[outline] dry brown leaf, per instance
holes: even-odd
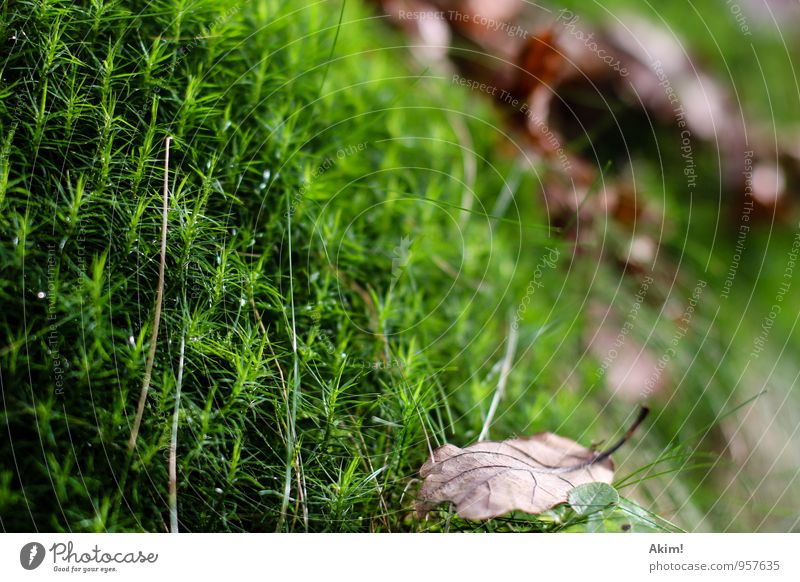
[[[417,498],[417,510],[420,518],[441,503],[449,501],[454,503],[459,517],[471,520],[489,519],[517,510],[535,515],[566,501],[568,492],[577,485],[593,482],[612,483],[614,467],[609,455],[623,445],[648,413],[647,408],[642,408],[638,418],[622,439],[605,452],[592,451],[567,438],[551,433],[541,433],[525,438],[512,439],[500,442],[479,442],[462,449],[450,444],[437,448],[419,472],[424,481]]]

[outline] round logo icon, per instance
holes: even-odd
[[[33,570],[40,566],[45,557],[45,549],[43,545],[37,542],[30,542],[23,546],[20,552],[20,562],[23,568],[27,570]]]

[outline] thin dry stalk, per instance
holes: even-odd
[[[179,366],[176,387],[175,404],[173,414],[171,437],[171,442],[169,452],[169,493],[170,525],[172,533],[178,533],[177,486],[177,439],[180,399],[182,385],[184,366],[185,342],[185,332],[181,339],[179,358]]]
[[[518,335],[517,326],[512,323],[509,327],[509,331],[507,341],[507,347],[497,387],[479,437],[477,441],[484,441],[488,436],[489,428],[505,390],[515,352]]]
[[[153,368],[163,300],[168,220],[169,196],[168,184],[169,170],[169,148],[172,137],[167,137],[165,141],[165,157],[164,166],[161,250],[157,291],[151,339],[139,401],[135,418],[127,448],[131,451],[135,448],[142,419]]]

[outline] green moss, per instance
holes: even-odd
[[[178,509],[182,529],[192,531],[326,531],[557,530],[575,524],[562,516],[518,517],[471,525],[442,513],[422,523],[412,515],[417,473],[431,444],[472,442],[479,433],[496,385],[510,326],[525,297],[514,366],[491,432],[495,439],[549,429],[588,443],[611,438],[630,412],[611,405],[581,337],[589,295],[628,306],[637,289],[634,281],[620,286],[616,267],[600,261],[590,242],[578,252],[547,227],[537,176],[497,153],[507,143],[489,106],[439,74],[416,71],[406,47],[355,1],[342,5],[271,0],[129,2],[15,2],[3,4],[1,39],[7,39],[0,91],[0,376],[3,399],[0,484],[0,527],[7,530],[104,531],[163,531],[168,528],[167,459],[182,340],[186,344],[178,437]],[[708,507],[715,501],[707,490],[679,497],[704,478],[672,474],[692,458],[693,438],[733,404],[719,387],[661,417],[618,475],[630,482],[663,470],[670,474],[669,503],[683,508],[681,525],[695,526],[695,497]],[[153,376],[136,451],[130,456],[126,447],[145,368],[158,284],[164,142],[173,136],[165,291]],[[710,345],[693,338],[681,347],[681,366]],[[661,309],[655,297],[640,319],[654,329]],[[655,342],[668,343],[674,330],[661,324]],[[556,248],[560,258],[540,269]]]
[[[197,2],[15,3],[5,6],[4,27],[14,35],[3,70],[0,259],[3,272],[0,359],[5,402],[3,456],[18,476],[2,480],[3,528],[87,531],[164,530],[166,526],[167,450],[181,339],[186,338],[184,380],[179,421],[179,516],[187,530],[356,530],[417,528],[408,520],[410,478],[426,454],[425,433],[435,443],[481,421],[473,401],[459,397],[451,378],[470,378],[457,343],[475,332],[488,339],[475,346],[476,366],[502,342],[503,317],[474,317],[506,283],[486,275],[520,260],[514,250],[490,253],[484,245],[488,221],[457,210],[465,185],[458,182],[464,156],[488,155],[494,139],[477,139],[476,152],[461,152],[453,122],[486,135],[482,109],[437,77],[413,75],[405,66],[404,49],[381,46],[382,30],[359,23],[360,9],[349,6],[340,31],[337,11],[273,1]],[[143,375],[158,280],[162,167],[166,136],[173,136],[165,298],[153,377],[136,452],[130,460],[125,447]],[[480,160],[480,177],[471,187],[488,203],[502,187],[502,172]],[[466,273],[488,286],[481,295],[453,275],[467,254]],[[477,381],[484,398],[492,386]],[[411,245],[397,256],[404,239]]]

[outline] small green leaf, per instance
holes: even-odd
[[[605,483],[599,482],[593,482],[580,485],[572,489],[568,495],[568,501],[576,513],[580,515],[590,515],[602,510],[611,505],[617,504],[620,499],[618,492],[611,486]]]

